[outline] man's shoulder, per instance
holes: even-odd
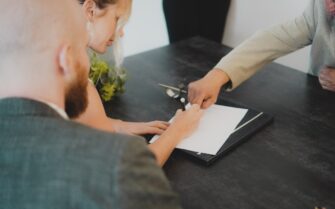
[[[179,201],[177,196],[172,189],[162,169],[158,166],[155,158],[153,154],[149,149],[143,138],[117,134],[113,134],[90,129],[75,125],[76,129],[71,131],[86,135],[82,140],[90,140],[90,137],[98,137],[95,141],[93,146],[88,148],[85,152],[86,157],[90,157],[90,160],[94,161],[94,167],[96,171],[96,179],[103,180],[106,182],[113,182],[113,188],[107,188],[108,195],[112,196],[119,207],[126,208],[179,208]],[[79,164],[86,164],[86,161],[80,161]],[[96,144],[100,142],[102,143],[97,146]]]
[[[97,198],[107,200],[106,204],[111,205],[111,208],[179,208],[178,200],[163,172],[157,165],[154,155],[150,152],[144,138],[100,131],[80,124],[57,117],[30,116],[14,118],[7,117],[5,121],[0,119],[0,133],[2,144],[0,150],[10,156],[5,158],[8,165],[15,165],[18,169],[12,170],[13,174],[8,176],[14,176],[18,173],[24,173],[26,178],[19,181],[26,182],[35,181],[35,188],[29,188],[29,197],[40,196],[46,185],[49,185],[56,199],[73,201],[81,205],[89,204],[93,200]],[[76,196],[65,195],[68,190],[76,191]],[[18,182],[16,178],[12,178],[9,182]],[[17,188],[10,186],[16,193]],[[26,201],[30,200],[21,200],[24,205]],[[67,201],[61,201],[63,205]]]

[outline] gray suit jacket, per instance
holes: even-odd
[[[19,208],[44,209],[54,208],[61,209],[69,208],[94,209],[119,209],[137,208],[141,209],[180,208],[178,201],[161,169],[156,165],[154,157],[148,150],[146,145],[142,138],[101,132],[61,118],[54,110],[45,104],[30,100],[17,98],[1,99],[0,102],[0,208],[11,209]]]

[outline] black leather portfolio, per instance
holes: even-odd
[[[273,121],[273,116],[258,110],[252,109],[243,105],[237,103],[233,101],[224,100],[219,103],[221,105],[248,109],[248,112],[235,129],[235,132],[232,133],[228,139],[223,145],[216,155],[212,155],[185,150],[180,149],[178,150],[184,152],[188,155],[193,159],[197,160],[197,161],[206,165],[210,165],[241,144],[250,138],[254,134],[255,134],[267,125]]]

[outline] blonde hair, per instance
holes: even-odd
[[[120,33],[119,32],[126,24],[129,18],[131,11],[131,7],[130,5],[129,9],[125,15],[125,16],[118,20],[116,28],[115,34],[116,33],[114,41],[112,45],[107,51],[108,52],[103,55],[100,55],[106,60],[108,60],[108,62],[113,63],[116,68],[116,69],[120,69],[122,66],[124,60],[123,41],[122,37],[120,37]],[[129,0],[131,6],[131,4],[132,0]]]

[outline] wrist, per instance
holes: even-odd
[[[205,77],[205,79],[209,79],[210,82],[213,83],[218,86],[221,87],[230,81],[230,79],[227,73],[220,69],[216,68],[213,68]]]
[[[162,136],[164,135],[169,136],[170,140],[175,142],[175,144],[177,144],[185,137],[184,135],[186,134],[183,134],[183,130],[179,127],[172,123],[169,127],[162,135]]]

